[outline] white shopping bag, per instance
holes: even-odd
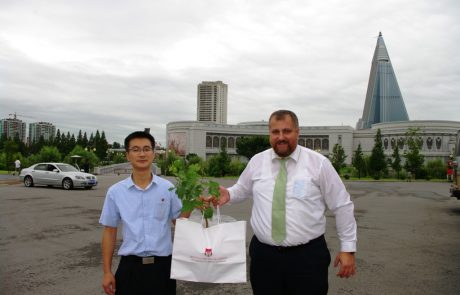
[[[202,224],[185,219],[178,219],[176,222],[172,257],[171,278],[181,280],[198,282],[219,283],[237,283],[246,282],[246,221],[240,221],[224,223],[220,223],[205,229]]]

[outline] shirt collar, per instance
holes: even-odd
[[[132,173],[128,179],[127,177],[126,185],[127,189],[129,189],[133,187],[137,187],[135,183],[134,184],[132,177]],[[145,189],[146,190],[150,188],[153,183],[157,183],[156,178],[156,176],[152,174],[152,179],[150,183]]]
[[[295,161],[297,163],[300,156],[300,149],[298,145],[297,145],[295,149],[286,159],[291,159]],[[271,152],[271,156],[272,162],[275,159],[280,159],[280,158],[276,153],[272,147]]]

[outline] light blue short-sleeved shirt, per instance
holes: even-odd
[[[158,256],[167,256],[172,254],[171,220],[175,219],[179,217],[182,206],[181,202],[174,190],[170,192],[169,188],[173,187],[172,183],[164,179],[154,175],[152,181],[145,189],[136,186],[130,177],[115,184],[110,187],[107,193],[99,222],[104,226],[117,227],[120,223],[122,226],[122,234],[123,240],[117,255]]]

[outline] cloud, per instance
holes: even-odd
[[[48,1],[46,7],[33,1],[1,1],[0,9],[0,118],[16,111],[26,121],[50,121],[65,132],[104,130],[109,141],[121,142],[129,132],[149,127],[157,139],[165,146],[166,125],[169,121],[196,120],[196,86],[202,81],[220,80],[229,85],[228,120],[232,125],[244,121],[265,120],[274,109],[288,108],[297,112],[302,125],[355,125],[362,113],[372,57],[378,33],[382,32],[411,119],[458,120],[458,94],[460,90],[459,26],[460,4],[452,0],[429,1],[393,0],[383,2],[359,0],[344,1],[209,1],[137,1],[133,4],[122,1],[86,1]]]

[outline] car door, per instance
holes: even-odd
[[[47,174],[46,176],[47,170],[47,164],[37,164],[31,172],[34,184],[46,184],[46,182]]]
[[[47,185],[60,185],[61,174],[59,170],[56,166],[52,164],[48,164],[47,169],[46,179]]]

